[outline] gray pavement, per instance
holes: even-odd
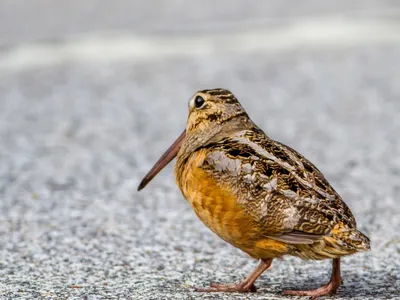
[[[330,261],[314,262],[288,257],[274,261],[272,268],[257,281],[258,293],[249,295],[231,294],[200,294],[193,291],[193,286],[206,286],[211,282],[236,282],[255,268],[256,262],[216,237],[196,217],[174,183],[171,164],[141,193],[136,192],[137,185],[143,175],[183,129],[187,115],[187,100],[198,89],[224,87],[234,92],[252,117],[270,136],[297,149],[317,165],[349,205],[357,218],[360,230],[371,237],[373,251],[344,258],[342,268],[344,283],[335,299],[398,299],[400,294],[400,154],[400,71],[399,5],[393,1],[337,1],[322,5],[320,1],[307,1],[289,6],[280,1],[250,2],[246,5],[224,0],[210,9],[197,1],[190,7],[184,1],[156,2],[121,1],[118,5],[99,5],[94,1],[71,1],[52,6],[52,14],[43,13],[51,1],[1,1],[0,9],[0,210],[3,216],[0,220],[0,299],[285,299],[280,293],[283,289],[319,287],[329,279]],[[26,19],[25,27],[17,18]]]

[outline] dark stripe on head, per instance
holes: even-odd
[[[248,114],[244,111],[242,111],[238,113],[233,115],[228,118],[224,119],[224,122],[230,121],[232,119],[243,116],[247,118],[248,118]]]
[[[221,119],[223,114],[221,113],[223,112],[216,112],[216,113],[208,115],[207,117],[207,121],[208,120],[212,122],[213,122],[217,121]]]
[[[206,89],[199,92],[204,93],[211,93],[223,91],[227,91],[226,89],[220,88],[215,88],[213,89]]]
[[[202,93],[208,94],[212,96],[227,95],[232,95],[232,93],[228,90],[220,88],[216,88],[218,89],[211,89],[199,91]]]
[[[202,93],[207,94],[211,96],[212,96],[209,100],[212,102],[216,102],[219,100],[223,101],[224,103],[233,104],[238,103],[238,101],[234,95],[228,90],[224,89],[211,89],[209,90],[203,90],[199,92]]]
[[[231,94],[232,95],[224,95],[218,96],[218,99],[222,100],[226,103],[231,104],[238,103],[238,101],[235,96]]]

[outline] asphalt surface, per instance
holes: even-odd
[[[399,5],[394,1],[337,2],[324,6],[318,1],[308,1],[299,6],[288,7],[275,0],[258,8],[256,4],[226,6],[228,1],[222,1],[210,10],[198,3],[194,4],[195,18],[186,17],[192,10],[180,1],[172,1],[169,7],[147,5],[140,14],[138,2],[128,2],[112,11],[109,6],[94,6],[94,0],[81,9],[76,1],[55,7],[51,17],[41,10],[48,1],[17,5],[18,1],[3,1],[0,8],[0,197],[0,299],[284,299],[281,290],[319,287],[329,279],[330,261],[314,262],[288,257],[274,261],[272,268],[257,281],[258,292],[250,295],[234,294],[201,294],[193,291],[194,286],[207,286],[211,282],[236,282],[245,277],[258,263],[212,234],[196,217],[174,183],[171,164],[140,194],[135,190],[141,178],[184,128],[187,115],[187,101],[196,90],[223,86],[235,93],[254,121],[272,137],[298,150],[318,166],[355,214],[360,230],[372,238],[372,251],[344,258],[342,262],[343,285],[334,299],[398,299],[400,294],[400,138],[400,71]],[[89,20],[82,11],[93,11],[93,21]],[[26,27],[17,20],[25,15]],[[104,29],[112,29],[114,35],[104,34]],[[325,36],[328,29],[332,39]]]

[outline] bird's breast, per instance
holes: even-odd
[[[256,222],[250,215],[246,213],[243,207],[238,203],[236,194],[229,184],[220,182],[209,172],[200,167],[206,156],[205,151],[200,151],[193,154],[182,167],[176,169],[175,171],[177,182],[184,196],[191,204],[194,211],[204,224],[223,239],[253,256],[254,247],[260,236],[259,229]]]

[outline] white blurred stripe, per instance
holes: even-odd
[[[28,69],[43,66],[50,66],[70,62],[89,64],[110,63],[120,61],[137,62],[152,61],[174,57],[182,57],[220,53],[260,51],[283,51],[301,49],[314,49],[323,47],[336,48],[352,47],[360,45],[394,43],[400,43],[400,23],[395,21],[373,20],[353,20],[337,18],[333,19],[321,19],[298,21],[285,27],[269,28],[260,28],[233,33],[219,34],[205,34],[194,36],[137,36],[127,33],[85,35],[79,37],[67,39],[61,43],[35,43],[17,46],[0,52],[0,71]]]

